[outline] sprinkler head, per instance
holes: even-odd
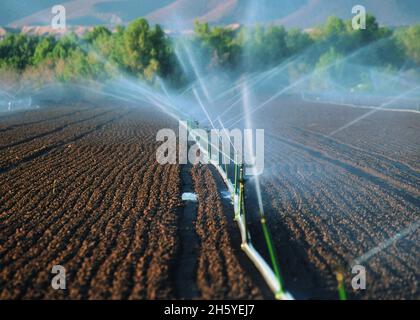
[[[277,292],[275,295],[275,299],[278,300],[283,300],[283,293],[281,292]]]

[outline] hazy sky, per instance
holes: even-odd
[[[351,7],[356,4],[365,5],[368,12],[376,16],[382,24],[393,25],[420,23],[420,0],[312,0],[60,0],[1,0],[0,25],[45,25],[51,18],[51,7],[56,4],[63,4],[67,10],[67,16],[69,24],[108,24],[112,19],[126,23],[139,16],[144,16],[155,22],[163,24],[168,23],[174,18],[190,23],[196,18],[200,18],[217,23],[246,23],[251,17],[260,22],[272,22],[281,23],[289,26],[308,27],[323,22],[329,15],[336,15],[345,18],[351,18]],[[253,14],[247,14],[251,5]]]

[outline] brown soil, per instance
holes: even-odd
[[[219,195],[223,184],[213,168],[204,166],[157,165],[155,158],[157,129],[176,126],[172,120],[152,109],[84,102],[72,105],[11,114],[0,118],[0,298],[130,299],[195,298],[271,298],[256,271],[239,249],[238,231],[232,221],[232,206]],[[377,112],[331,137],[327,135],[370,110],[303,102],[293,98],[274,102],[252,116],[255,128],[265,128],[265,170],[260,179],[265,210],[287,289],[297,298],[337,298],[335,272],[343,269],[348,295],[352,298],[402,298],[419,299],[419,228],[389,244],[388,240],[417,223],[420,211],[419,114],[399,112]],[[258,219],[255,193],[250,179],[247,183],[247,218],[254,242],[263,255],[267,253]],[[373,249],[382,246],[381,250],[362,263],[367,269],[367,291],[352,291],[350,265],[357,258]],[[53,264],[63,264],[67,270],[67,290],[57,292],[50,287]],[[181,194],[187,190],[198,194],[198,203],[181,202]]]
[[[222,299],[227,298],[231,299],[262,298],[261,291],[256,288],[246,271],[239,262],[232,245],[232,239],[229,233],[229,227],[225,213],[228,212],[231,220],[233,216],[233,211],[230,205],[223,204],[214,175],[208,166],[195,166],[192,171],[195,189],[199,201],[196,224],[196,230],[201,242],[201,246],[198,259],[198,286],[204,298],[211,298]],[[239,230],[231,230],[235,233]]]
[[[265,128],[265,171],[261,178],[263,201],[287,287],[296,297],[313,298],[337,298],[335,274],[337,270],[344,270],[347,292],[351,298],[367,298],[416,299],[420,298],[419,275],[420,232],[418,228],[396,241],[386,242],[410,227],[418,225],[420,209],[419,132],[420,115],[415,113],[393,112],[377,112],[329,138],[328,134],[371,110],[304,102],[294,98],[277,100],[252,116],[255,128]],[[362,263],[367,269],[367,290],[354,292],[350,284],[352,276],[350,266],[355,259],[377,247],[382,249]],[[261,251],[266,252],[258,220],[250,213],[252,233]],[[256,195],[248,181],[247,203],[248,211],[256,213]]]
[[[157,130],[177,124],[154,109],[129,107],[119,103],[97,104],[85,103],[13,114],[0,118],[0,299],[99,299],[254,298],[260,295],[252,280],[243,270],[237,258],[238,251],[232,250],[222,205],[211,176],[202,168],[193,168],[194,189],[199,193],[198,211],[194,220],[180,216],[185,205],[181,200],[184,184],[181,167],[177,165],[158,165],[155,154],[158,145],[155,139]],[[67,269],[67,290],[56,290],[51,289],[52,265],[61,264]],[[185,287],[193,288],[187,292],[179,290],[179,262],[192,254],[198,257],[190,263],[191,276],[186,279]],[[196,238],[196,244],[189,253],[185,253],[185,240]],[[212,207],[206,208],[207,200],[212,201]],[[190,228],[183,228],[189,222]]]

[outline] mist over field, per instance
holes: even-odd
[[[280,25],[253,23],[259,16],[256,4],[250,4],[241,15],[244,25],[237,27],[212,26],[205,22],[195,21],[193,34],[169,34],[159,25],[154,25],[143,19],[138,19],[125,26],[121,25],[110,29],[103,26],[97,26],[81,35],[72,32],[59,36],[48,35],[42,36],[8,33],[0,43],[0,67],[2,71],[0,78],[3,110],[7,102],[5,96],[27,97],[31,90],[37,90],[46,85],[92,81],[98,83],[104,83],[121,78],[138,79],[152,90],[162,91],[162,86],[183,94],[197,82],[202,87],[202,76],[215,79],[216,96],[224,81],[241,83],[244,79],[258,83],[258,94],[296,94],[305,99],[377,106],[418,110],[418,91],[414,89],[419,82],[419,49],[418,45],[419,25],[392,28],[381,26],[373,15],[367,16],[367,30],[352,30],[351,20],[345,20],[332,16],[323,24],[309,30],[287,29]],[[179,17],[171,23],[176,30],[186,30],[190,23]],[[390,97],[398,97],[397,101],[388,101]],[[211,91],[213,85],[210,81],[207,85]]]

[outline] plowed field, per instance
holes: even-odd
[[[116,103],[106,104],[84,102],[66,106],[52,107],[7,115],[0,118],[0,299],[42,299],[46,298],[85,299],[243,298],[261,298],[260,291],[246,273],[236,257],[239,253],[233,248],[220,197],[211,176],[200,168],[187,168],[186,177],[194,178],[193,188],[199,195],[198,210],[189,217],[183,217],[185,203],[180,199],[185,183],[179,165],[159,165],[156,161],[156,133],[160,128],[177,127],[177,123],[152,108],[127,106]],[[51,286],[53,264],[66,267],[66,290],[54,290]],[[182,259],[188,259],[189,275],[179,268]],[[180,243],[187,238],[196,239],[195,243]],[[205,206],[210,196],[213,210]],[[184,287],[192,289],[185,292]]]
[[[233,223],[232,205],[220,195],[224,187],[213,167],[201,166],[159,165],[156,161],[156,132],[162,128],[177,128],[177,122],[152,108],[128,106],[117,102],[98,103],[84,102],[4,115],[0,119],[0,298],[122,299],[182,299],[237,298],[251,299],[272,297],[256,271],[240,250],[238,232]],[[420,136],[420,118],[418,113],[379,111],[332,135],[338,129],[371,110],[304,102],[293,98],[266,105],[264,111],[252,115],[254,127],[265,129],[265,171],[261,177],[262,199],[287,289],[297,298],[337,298],[335,272],[340,269],[344,275],[349,298],[420,298],[420,237],[418,216],[420,212]],[[257,202],[252,179],[247,182],[246,194],[247,218],[255,245],[262,253],[266,252],[257,213]],[[367,268],[366,290],[354,291],[351,286],[351,265],[357,262]],[[66,267],[67,290],[51,289],[52,266],[57,264]],[[185,202],[180,199],[183,192],[196,192],[198,202]],[[239,113],[226,114],[224,121]]]
[[[350,298],[374,299],[420,299],[420,219],[420,113],[377,111],[362,119],[361,117],[372,110],[305,102],[290,98],[274,102],[252,116],[255,128],[265,128],[265,170],[261,180],[263,200],[287,286],[298,297],[337,298],[336,270],[344,272],[347,292]],[[354,291],[351,285],[351,266],[358,263],[366,268],[366,290]],[[251,208],[256,202],[255,193],[249,192],[246,205]],[[359,118],[353,125],[332,135],[334,131]],[[254,235],[261,233],[255,220]]]

